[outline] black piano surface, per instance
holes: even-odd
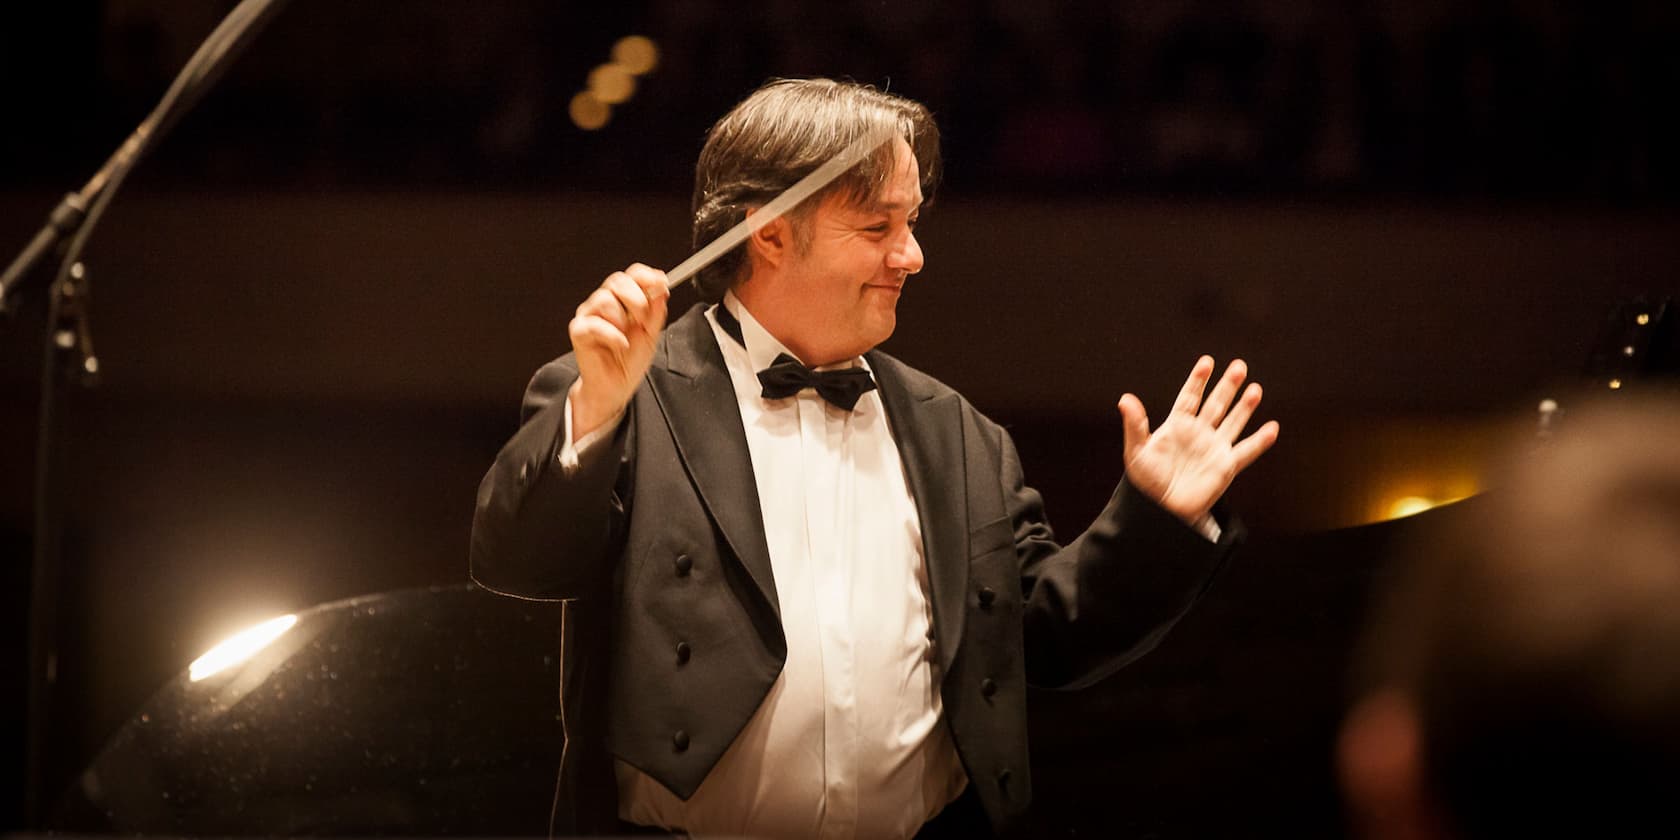
[[[501,597],[465,586],[398,591],[327,604],[300,613],[297,625],[246,663],[196,683],[184,672],[163,687],[121,728],[62,799],[52,825],[58,832],[187,835],[271,835],[542,836],[547,831],[562,733],[557,711],[559,605]],[[1096,687],[1077,692],[1036,692],[1031,699],[1031,743],[1034,766],[1034,837],[1339,836],[1344,824],[1332,774],[1331,744],[1346,698],[1346,671],[1373,592],[1399,537],[1471,503],[1460,503],[1406,519],[1321,533],[1252,538],[1201,602],[1156,651]]]

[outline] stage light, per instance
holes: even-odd
[[[1391,519],[1396,519],[1421,513],[1439,505],[1439,502],[1420,496],[1404,496],[1390,502],[1387,507],[1386,518]]]
[[[598,100],[609,105],[615,105],[628,100],[635,90],[636,86],[635,78],[629,70],[619,64],[603,64],[593,69],[589,74],[587,84],[589,92]]]
[[[1480,491],[1474,480],[1462,479],[1452,481],[1431,483],[1432,490],[1401,492],[1389,495],[1374,510],[1375,515],[1369,521],[1383,521],[1411,516],[1436,508],[1465,500]]]
[[[297,616],[289,614],[275,618],[239,632],[217,644],[191,664],[189,668],[189,679],[194,682],[200,681],[239,663],[246,661],[287,631],[297,622]]]
[[[1377,495],[1367,513],[1366,521],[1375,522],[1404,518],[1468,499],[1481,491],[1480,481],[1476,473],[1461,467],[1453,469],[1444,468],[1430,474],[1407,476],[1389,483],[1385,490]]]
[[[630,73],[636,75],[644,75],[652,71],[658,64],[659,56],[657,47],[651,39],[636,34],[619,39],[613,48],[612,55],[614,63],[622,67]]]
[[[569,108],[571,119],[580,128],[593,131],[604,127],[611,118],[611,107],[597,98],[589,91],[582,91],[572,98]]]

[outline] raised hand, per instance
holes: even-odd
[[[1233,405],[1248,372],[1243,360],[1234,360],[1204,402],[1202,393],[1215,367],[1212,357],[1201,356],[1195,364],[1169,415],[1152,434],[1144,406],[1134,394],[1124,394],[1118,404],[1124,427],[1124,456],[1127,479],[1133,486],[1188,523],[1195,524],[1205,517],[1239,472],[1248,467],[1276,441],[1280,429],[1276,421],[1269,421],[1245,439],[1237,440],[1262,399],[1259,383],[1250,383]]]
[[[669,293],[664,271],[638,263],[610,275],[578,308],[567,328],[577,360],[580,374],[569,395],[574,441],[613,419],[624,409],[650,365],[657,338],[665,326]]]

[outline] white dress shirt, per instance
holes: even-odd
[[[787,350],[730,293],[723,302],[741,323],[745,348],[721,329],[712,310],[707,312],[738,398],[760,501],[788,653],[785,667],[757,712],[686,803],[636,768],[617,762],[621,817],[634,823],[683,830],[691,834],[806,838],[909,837],[960,793],[967,781],[943,718],[921,527],[878,391],[866,393],[851,413],[834,408],[809,388],[787,399],[765,400],[756,374]],[[616,422],[571,446],[569,406],[561,462],[571,468]],[[866,365],[861,358],[837,366]]]

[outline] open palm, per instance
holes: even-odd
[[[1192,525],[1206,516],[1237,475],[1275,443],[1280,429],[1275,421],[1268,422],[1246,438],[1238,439],[1263,396],[1259,385],[1251,382],[1236,399],[1248,372],[1245,362],[1235,359],[1204,401],[1203,392],[1215,366],[1212,357],[1203,356],[1196,362],[1168,417],[1151,433],[1146,409],[1135,395],[1125,394],[1117,404],[1123,419],[1125,468],[1128,482],[1169,511]]]

